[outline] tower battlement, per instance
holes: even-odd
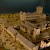
[[[43,7],[42,6],[38,6],[36,9],[36,11],[38,14],[42,14],[43,12]]]

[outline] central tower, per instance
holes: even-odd
[[[43,12],[43,7],[42,6],[38,6],[36,10],[36,11],[38,14],[42,14]]]

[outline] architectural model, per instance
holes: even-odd
[[[0,14],[0,45],[7,49],[12,50],[36,50],[45,48],[50,46],[50,20],[47,19],[50,19],[43,11],[43,7],[42,6],[38,6],[36,9],[36,11],[31,13],[29,12],[24,12],[20,11],[19,13],[11,14],[7,13],[9,14]]]

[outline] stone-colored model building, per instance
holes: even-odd
[[[36,36],[40,34],[40,29],[38,28],[34,28],[33,35],[34,38],[36,38]]]
[[[39,14],[42,14],[43,12],[43,7],[40,6],[36,8],[36,12]]]
[[[26,16],[25,18],[26,14],[24,11],[24,14],[21,10],[20,15],[20,20],[22,21],[26,20]]]
[[[26,14],[26,12],[22,12],[21,10],[20,15],[20,20],[23,21],[28,20],[32,20],[40,18],[42,19],[46,19],[46,14],[43,13],[43,7],[39,6],[38,6],[36,10],[36,12],[32,13],[27,12]]]
[[[10,26],[9,28],[8,26],[7,32],[14,38],[15,36],[16,40],[19,40],[22,45],[23,45],[30,50],[33,50],[34,47],[37,47],[27,39],[25,38],[20,34],[19,33],[19,32]]]
[[[7,31],[14,39],[16,34],[17,35],[19,32],[15,30],[15,29],[10,26],[7,28]]]
[[[34,47],[37,47],[35,45],[25,38],[20,34],[17,34],[16,39],[17,40],[19,40],[22,45],[23,45],[30,50],[33,50]]]
[[[29,35],[31,32],[35,28],[31,27],[28,23],[23,23],[22,21],[20,25],[20,29],[25,32],[26,31]],[[24,30],[26,30],[24,31]]]

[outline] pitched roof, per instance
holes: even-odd
[[[35,48],[35,45],[27,39],[22,36],[21,34],[17,34],[17,36],[16,36],[22,44],[26,46],[28,48],[33,49],[34,46]]]

